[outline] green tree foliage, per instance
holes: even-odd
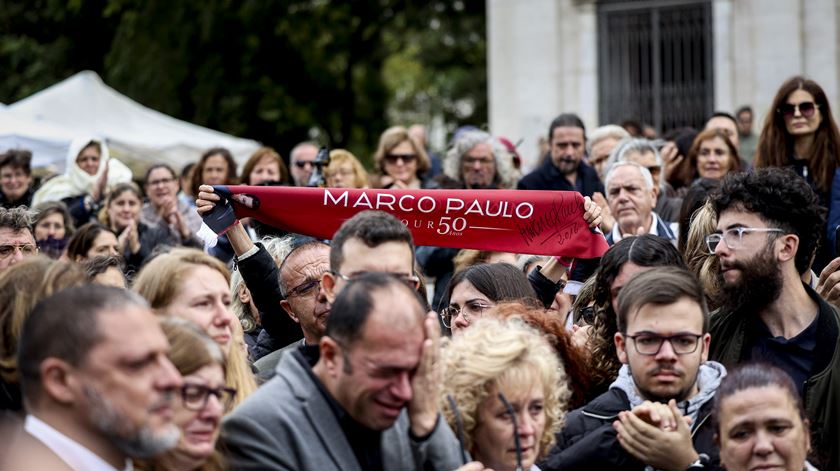
[[[191,122],[261,141],[285,153],[297,142],[312,137],[333,147],[346,147],[368,161],[380,134],[388,125],[442,117],[452,126],[463,123],[482,124],[486,121],[486,67],[484,2],[419,2],[395,0],[309,1],[149,0],[39,0],[24,2],[0,1],[0,69],[6,72],[0,84],[0,102],[12,103],[84,69],[95,70],[111,86],[149,107]]]

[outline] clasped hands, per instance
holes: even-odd
[[[621,411],[617,420],[613,424],[619,442],[626,451],[640,461],[657,469],[683,471],[700,457],[693,447],[690,428],[691,418],[683,416],[676,405],[676,401],[672,399],[668,404],[647,401],[629,411]]]

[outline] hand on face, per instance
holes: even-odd
[[[422,437],[428,435],[433,430],[438,418],[438,400],[441,380],[438,365],[438,358],[440,346],[440,328],[438,323],[437,316],[434,312],[429,312],[424,320],[425,338],[422,347],[420,364],[411,382],[413,394],[412,399],[409,404],[408,409],[412,432],[415,436]]]

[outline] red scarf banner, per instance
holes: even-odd
[[[380,210],[396,216],[411,232],[416,245],[500,251],[513,253],[586,258],[598,258],[609,248],[602,234],[591,231],[583,218],[583,197],[577,192],[512,190],[393,190],[249,186],[216,186],[216,191],[230,199],[237,218],[252,217],[264,223],[292,232],[330,240],[344,221],[364,210]]]

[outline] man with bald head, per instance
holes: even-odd
[[[328,469],[399,469],[403,470],[454,469],[461,465],[458,443],[449,427],[442,422],[437,408],[438,386],[433,371],[439,338],[439,327],[434,314],[426,314],[417,293],[394,275],[374,272],[361,274],[346,282],[335,299],[324,336],[320,340],[320,357],[313,363],[296,350],[282,359],[276,376],[245,401],[223,422],[223,437],[235,469],[323,470]]]

